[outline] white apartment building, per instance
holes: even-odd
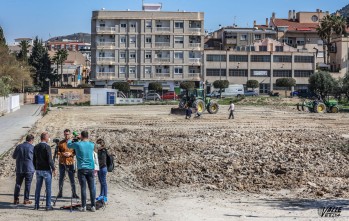
[[[91,79],[97,87],[110,86],[113,82],[120,81],[130,81],[131,85],[147,87],[148,82],[159,81],[168,86],[172,89],[182,81],[192,80],[199,81],[203,79],[202,63],[204,40],[204,13],[200,12],[174,12],[152,11],[102,11],[93,11],[92,15],[91,30],[92,35],[91,40],[91,62],[92,66]]]

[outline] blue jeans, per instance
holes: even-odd
[[[35,200],[35,207],[39,208],[40,198],[40,194],[43,182],[45,179],[46,195],[46,208],[52,207],[51,206],[51,189],[52,179],[52,175],[51,171],[36,170],[36,175],[37,183],[36,181]]]
[[[82,207],[85,207],[86,205],[86,181],[88,186],[90,194],[91,206],[95,206],[95,191],[94,174],[94,170],[90,169],[79,169],[78,172],[78,178],[81,188],[81,199]]]
[[[107,167],[105,167],[101,168],[98,172],[98,177],[100,184],[100,196],[101,196],[107,197],[107,183],[106,179],[107,173]]]
[[[63,191],[62,188],[63,190],[64,178],[67,171],[70,182],[73,194],[76,194],[76,188],[74,178],[74,165],[67,165],[59,164],[59,172],[60,170],[59,179],[59,191]]]
[[[14,199],[17,200],[19,199],[19,195],[22,183],[23,183],[23,180],[25,180],[24,200],[26,201],[29,200],[29,199],[31,184],[33,176],[34,173],[16,173],[16,183],[14,193]]]

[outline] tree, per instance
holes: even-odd
[[[154,91],[158,92],[162,91],[163,87],[162,89],[162,84],[158,82],[150,82],[148,86],[148,90],[150,91]]]
[[[185,81],[180,83],[180,88],[186,90],[191,90],[195,88],[195,82],[189,81]]]
[[[21,49],[19,53],[17,55],[17,59],[26,63],[28,62],[28,55],[29,49],[29,45],[28,41],[24,40],[22,40],[19,45],[19,46]]]
[[[6,46],[6,41],[2,27],[0,25],[0,48],[2,46]]]
[[[115,89],[116,89],[124,93],[128,93],[130,90],[130,86],[128,82],[115,82],[112,84],[112,88]]]
[[[293,78],[278,78],[280,79],[276,79],[276,86],[279,87],[284,87],[285,89],[285,97],[287,97],[287,90],[291,87],[296,85],[296,80]]]
[[[333,77],[331,76],[329,72],[325,71],[320,71],[316,73],[311,75],[309,78],[309,90],[313,92],[319,96],[323,100],[332,92],[335,85],[335,81]]]
[[[346,96],[346,97],[349,102],[349,71],[344,77],[342,81],[342,91]]]
[[[68,51],[65,49],[59,49],[55,54],[54,58],[53,58],[55,62],[57,65],[57,75],[58,73],[58,67],[60,64],[61,68],[61,87],[63,84],[63,65],[66,60],[67,60],[68,56]]]
[[[35,69],[35,73],[33,77],[34,79],[34,84],[38,86],[45,87],[46,87],[47,83],[45,83],[45,79],[48,78],[52,77],[51,61],[48,54],[47,49],[43,46],[43,42],[36,37],[34,41],[33,46],[32,52],[28,60],[30,65]]]
[[[224,88],[228,88],[229,86],[229,81],[227,80],[217,80],[213,82],[214,89],[215,88],[219,88],[220,90],[220,98],[222,98],[222,89]]]
[[[346,29],[346,21],[343,16],[333,15],[326,15],[320,22],[319,26],[317,30],[319,36],[323,41],[324,42],[323,47],[325,52],[327,46],[327,60],[326,57],[326,52],[324,55],[324,63],[330,64],[329,58],[330,52],[330,48],[332,44],[332,38],[335,33],[338,37],[344,34]]]
[[[248,88],[252,88],[254,91],[254,89],[259,87],[259,82],[256,80],[248,80],[246,83],[246,87]]]
[[[8,96],[11,92],[11,87],[12,79],[9,77],[0,77],[0,96]]]

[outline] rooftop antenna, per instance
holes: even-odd
[[[144,0],[142,0],[142,12],[144,9],[143,4],[144,6]]]
[[[236,16],[234,16],[233,25],[234,28],[236,25],[235,21],[236,23]]]

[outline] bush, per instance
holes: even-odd
[[[195,82],[189,81],[185,82],[181,82],[180,84],[180,88],[186,90],[190,90],[195,88]]]
[[[248,88],[252,88],[254,91],[254,89],[259,87],[259,82],[256,80],[248,80],[246,83],[246,87]]]
[[[130,86],[128,82],[115,82],[112,84],[112,88],[115,89],[116,89],[124,93],[128,93],[130,90]]]
[[[162,91],[162,84],[158,82],[150,82],[148,86],[148,90],[150,91],[154,91],[158,92]]]

